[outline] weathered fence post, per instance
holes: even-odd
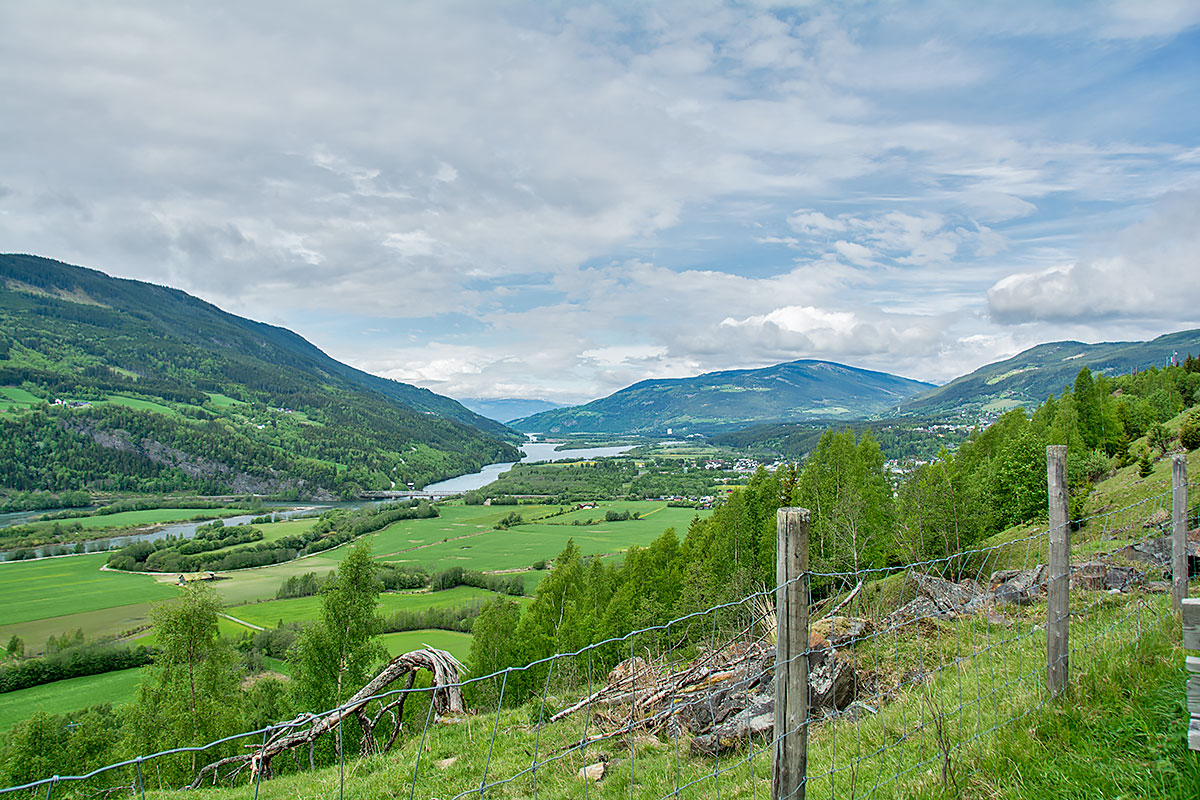
[[[1068,519],[1068,500],[1066,480],[1066,463],[1067,447],[1063,445],[1047,446],[1047,464],[1049,519],[1049,572],[1047,592],[1047,687],[1051,696],[1057,696],[1065,689],[1068,675],[1069,638],[1070,541]]]
[[[777,638],[775,669],[775,742],[773,754],[772,800],[791,799],[804,800],[807,756],[809,610],[809,510],[800,508],[780,508],[777,513],[777,588],[776,592]]]
[[[1182,606],[1182,602],[1188,595],[1188,574],[1186,524],[1187,490],[1187,469],[1185,456],[1177,454],[1172,459],[1172,472],[1173,476],[1172,493],[1172,594],[1173,608],[1178,611]]]
[[[1189,719],[1187,738],[1189,749],[1200,752],[1200,655],[1188,655],[1184,658],[1188,676],[1186,687],[1186,696]],[[1182,645],[1185,650],[1200,652],[1200,598],[1185,598],[1181,603],[1182,631]]]

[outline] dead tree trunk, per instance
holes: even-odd
[[[459,683],[461,664],[447,652],[430,648],[406,653],[390,661],[376,676],[336,710],[319,717],[307,714],[280,725],[264,746],[254,745],[254,752],[228,757],[204,766],[188,788],[197,788],[210,776],[215,785],[223,768],[231,767],[228,777],[234,777],[248,766],[252,775],[261,770],[264,777],[269,777],[271,760],[281,753],[306,745],[311,746],[320,736],[337,728],[339,722],[352,716],[358,720],[363,732],[363,755],[376,753],[374,731],[386,715],[394,727],[382,752],[389,750],[397,738],[401,724],[404,704],[415,682],[417,672],[424,668],[432,673],[431,701],[436,714],[463,713],[465,708]],[[404,690],[386,699],[385,704],[371,717],[367,711],[369,703],[392,683],[405,675],[409,677]],[[298,727],[311,720],[312,724],[302,730]]]

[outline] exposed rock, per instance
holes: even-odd
[[[590,780],[598,783],[605,775],[607,770],[607,762],[602,760],[584,767],[579,770],[577,774],[578,778],[584,780]]]
[[[989,590],[997,605],[1009,604],[1026,605],[1045,593],[1049,572],[1047,566],[1039,564],[1032,568],[1024,570],[1002,570],[993,573],[989,580]]]
[[[823,647],[839,647],[845,643],[861,636],[869,627],[869,621],[864,619],[840,616],[834,616],[818,620],[810,625],[810,648]],[[819,635],[824,644],[818,644],[813,641],[815,635]]]

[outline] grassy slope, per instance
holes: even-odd
[[[132,698],[136,690],[140,672],[139,667],[97,675],[81,677],[7,693],[0,693],[0,732],[5,731],[17,722],[38,711],[56,714],[65,713],[85,708],[103,702],[120,704]]]

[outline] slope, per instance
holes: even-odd
[[[420,484],[519,456],[509,443],[515,433],[427,390],[372,376],[334,360],[292,331],[238,317],[178,290],[127,280],[33,256],[0,254],[0,385],[22,390],[23,403],[7,403],[0,446],[0,488],[56,490],[82,488],[150,491],[296,491],[302,495],[331,490],[344,494],[411,482]],[[50,447],[51,458],[37,458],[37,451]]]
[[[1175,357],[1181,364],[1188,353],[1200,353],[1200,328],[1167,334],[1145,342],[1111,342],[1092,344],[1070,341],[1046,343],[1031,348],[1009,359],[989,364],[951,382],[918,395],[903,403],[901,413],[942,416],[959,415],[971,417],[981,414],[1000,412],[1023,405],[1033,407],[1052,394],[1059,394],[1065,386],[1072,385],[1081,367],[1086,366],[1093,372],[1110,376],[1164,365]]]
[[[757,423],[828,419],[857,419],[895,407],[898,402],[931,386],[927,383],[824,361],[800,360],[758,369],[715,372],[689,378],[646,380],[586,405],[540,413],[511,423],[519,431],[534,433],[666,434],[681,435],[718,432]]]

